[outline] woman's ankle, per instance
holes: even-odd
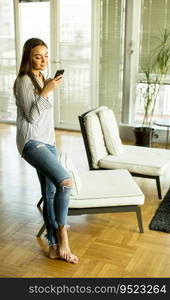
[[[56,259],[57,257],[57,245],[50,245],[49,248],[49,257],[52,259]]]
[[[59,252],[63,250],[67,252],[70,252],[70,250],[68,236],[67,227],[63,226],[59,226],[56,232],[58,243],[58,248]]]
[[[63,239],[66,239],[68,242],[68,236],[67,227],[63,225],[60,225],[56,231],[57,237],[59,240],[59,241]]]

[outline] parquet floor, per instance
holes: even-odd
[[[40,196],[39,184],[34,169],[24,162],[17,152],[15,141],[15,135],[16,129],[14,125],[0,124],[0,229],[0,277],[65,277],[72,278],[101,277],[119,278],[131,277],[170,277],[170,234],[148,230],[148,225],[151,219],[160,203],[157,197],[156,185],[154,180],[137,178],[135,179],[145,194],[146,198],[145,203],[142,207],[142,211],[145,234],[138,233],[138,229],[136,221],[136,217],[134,213],[123,213],[92,215],[75,216],[69,217],[70,228],[69,233],[70,242],[72,251],[79,256],[80,262],[78,265],[69,264],[59,260],[50,260],[47,255],[48,246],[44,236],[40,239],[36,239],[36,234],[42,224],[42,218],[36,206]],[[88,168],[83,142],[80,133],[64,131],[56,131],[56,139],[59,150],[68,151],[72,159],[80,171],[84,170]],[[169,187],[169,174],[162,178],[163,188],[164,195]]]

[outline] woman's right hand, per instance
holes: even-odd
[[[40,95],[41,96],[45,98],[49,98],[48,97],[49,92],[53,91],[57,86],[61,83],[62,79],[63,76],[61,75],[57,77],[52,79],[51,78],[46,81],[44,87],[41,92]]]

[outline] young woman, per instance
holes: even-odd
[[[31,38],[24,43],[22,59],[19,72],[14,84],[14,92],[16,100],[17,110],[17,146],[20,154],[26,161],[36,169],[40,183],[43,197],[43,216],[47,231],[47,237],[49,244],[49,257],[53,259],[60,258],[68,262],[74,263],[78,263],[78,258],[70,251],[67,232],[68,227],[67,220],[68,209],[70,193],[72,182],[70,177],[66,170],[60,165],[57,159],[54,130],[53,117],[53,108],[52,99],[50,99],[50,93],[61,83],[62,75],[52,79],[45,80],[42,71],[48,68],[48,49],[46,45],[42,40],[35,38]]]

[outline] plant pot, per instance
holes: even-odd
[[[151,147],[152,143],[152,139],[154,135],[154,128],[146,127],[136,127],[135,129],[134,127],[135,141],[135,145],[140,146],[144,146]]]

